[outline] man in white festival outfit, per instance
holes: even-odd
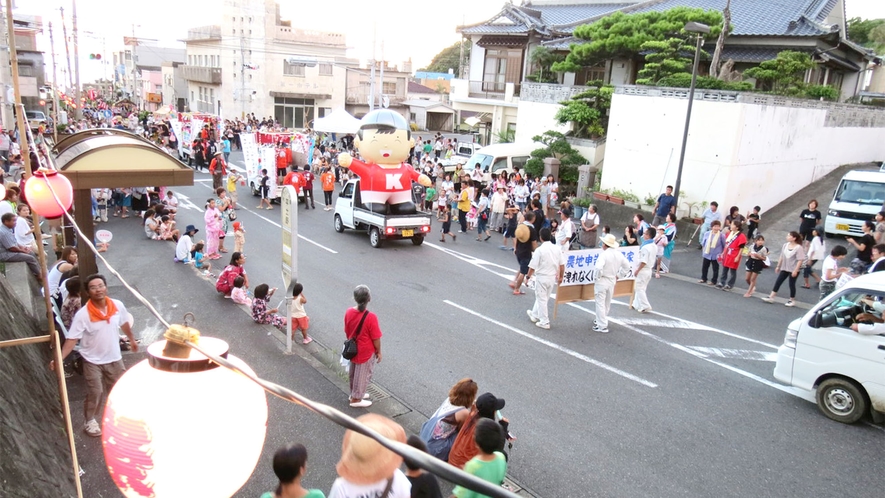
[[[654,266],[656,258],[656,246],[653,240],[656,234],[655,228],[648,228],[642,235],[642,239],[639,260],[640,262],[637,270],[635,279],[634,296],[632,307],[641,313],[647,313],[652,311],[646,292],[652,276],[652,269]]]
[[[548,314],[548,301],[556,284],[561,283],[564,269],[562,261],[563,254],[559,246],[551,241],[552,236],[549,228],[543,228],[540,232],[541,245],[533,251],[526,279],[535,277],[535,302],[532,310],[526,310],[529,318],[538,328],[549,329],[550,325]]]
[[[78,342],[83,341],[79,352],[83,360],[83,374],[86,382],[87,390],[84,406],[84,431],[90,436],[97,437],[101,435],[101,429],[96,419],[100,407],[102,395],[109,392],[125,371],[121,353],[119,330],[123,331],[129,339],[132,351],[137,353],[138,345],[134,338],[128,321],[129,313],[121,301],[107,298],[106,278],[98,273],[88,276],[85,283],[89,298],[88,302],[75,315],[61,352],[63,360],[72,351]],[[51,369],[55,368],[54,361],[49,364]]]
[[[615,285],[619,272],[630,272],[630,266],[625,256],[618,250],[619,243],[613,234],[607,234],[603,239],[602,252],[595,264],[597,276],[594,283],[595,305],[595,311],[597,318],[594,323],[593,331],[601,333],[608,333],[608,318]]]

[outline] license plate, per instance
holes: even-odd
[[[850,227],[848,224],[836,224],[836,230],[843,231],[849,231]]]
[[[414,234],[414,230],[408,229],[409,230],[406,229],[402,230],[402,237],[412,237]]]

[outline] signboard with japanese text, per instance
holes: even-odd
[[[281,198],[282,252],[282,275],[284,283],[288,288],[297,281],[298,212],[297,205],[298,199],[296,191],[294,187],[289,185],[282,187]]]
[[[596,280],[597,272],[595,265],[604,249],[587,249],[589,250],[569,251],[565,252],[564,257],[564,272],[562,282],[559,287],[593,284]],[[632,280],[639,264],[639,246],[628,246],[610,250],[616,250],[624,254],[631,266],[631,274],[618,280]]]
[[[241,133],[240,137],[247,178],[254,178],[259,176],[259,155],[254,133]]]

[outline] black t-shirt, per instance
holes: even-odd
[[[530,231],[530,236],[526,242],[521,242],[517,239],[515,251],[515,255],[518,260],[530,259],[532,257],[533,247],[533,241],[538,242],[540,241],[537,230],[531,225],[527,225]]]
[[[801,212],[800,216],[801,220],[800,228],[800,232],[809,232],[818,224],[821,219],[821,215],[820,211],[816,210],[813,211],[808,209],[806,209]]]
[[[534,226],[537,234],[543,228],[546,218],[542,209],[538,209],[534,211],[536,217],[534,222]]]
[[[857,254],[857,258],[866,263],[872,263],[871,254],[871,250],[875,244],[875,240],[873,236],[869,234],[865,234],[857,240],[857,243],[865,246],[864,251],[858,250]]]
[[[435,475],[428,472],[423,472],[422,474],[416,477],[408,476],[407,477],[411,484],[411,498],[442,498],[440,487]]]

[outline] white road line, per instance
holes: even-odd
[[[444,247],[440,245],[425,241],[424,245],[428,246],[455,257],[470,264],[500,277],[512,280],[515,275],[515,269],[494,263]],[[501,268],[507,273],[498,272],[489,267]],[[471,240],[468,236],[467,240]]]
[[[775,362],[777,359],[777,352],[747,350],[724,348],[706,347],[698,346],[687,346],[687,347],[708,357],[728,358],[757,361]]]
[[[652,339],[681,351],[728,370],[760,383],[811,402],[815,402],[814,394],[791,386],[787,386],[776,383],[743,370],[707,357],[703,354],[690,348],[667,340],[659,336],[625,323],[620,320],[610,317],[608,321],[622,326],[641,335]],[[593,311],[573,303],[568,303],[574,307],[580,309],[588,313],[595,315]]]
[[[282,227],[280,224],[256,212],[251,209],[244,207],[240,205],[239,209],[249,212],[261,219],[281,229]],[[322,245],[317,242],[307,238],[300,234],[298,234],[298,238],[316,246],[324,250],[333,254],[338,254],[338,252],[332,249]]]
[[[446,299],[445,303],[477,317],[523,336],[534,341],[567,354],[573,357],[633,381],[648,387],[653,388],[659,387],[656,384],[644,379],[599,361],[577,352],[537,336],[533,335],[464,307]]]

